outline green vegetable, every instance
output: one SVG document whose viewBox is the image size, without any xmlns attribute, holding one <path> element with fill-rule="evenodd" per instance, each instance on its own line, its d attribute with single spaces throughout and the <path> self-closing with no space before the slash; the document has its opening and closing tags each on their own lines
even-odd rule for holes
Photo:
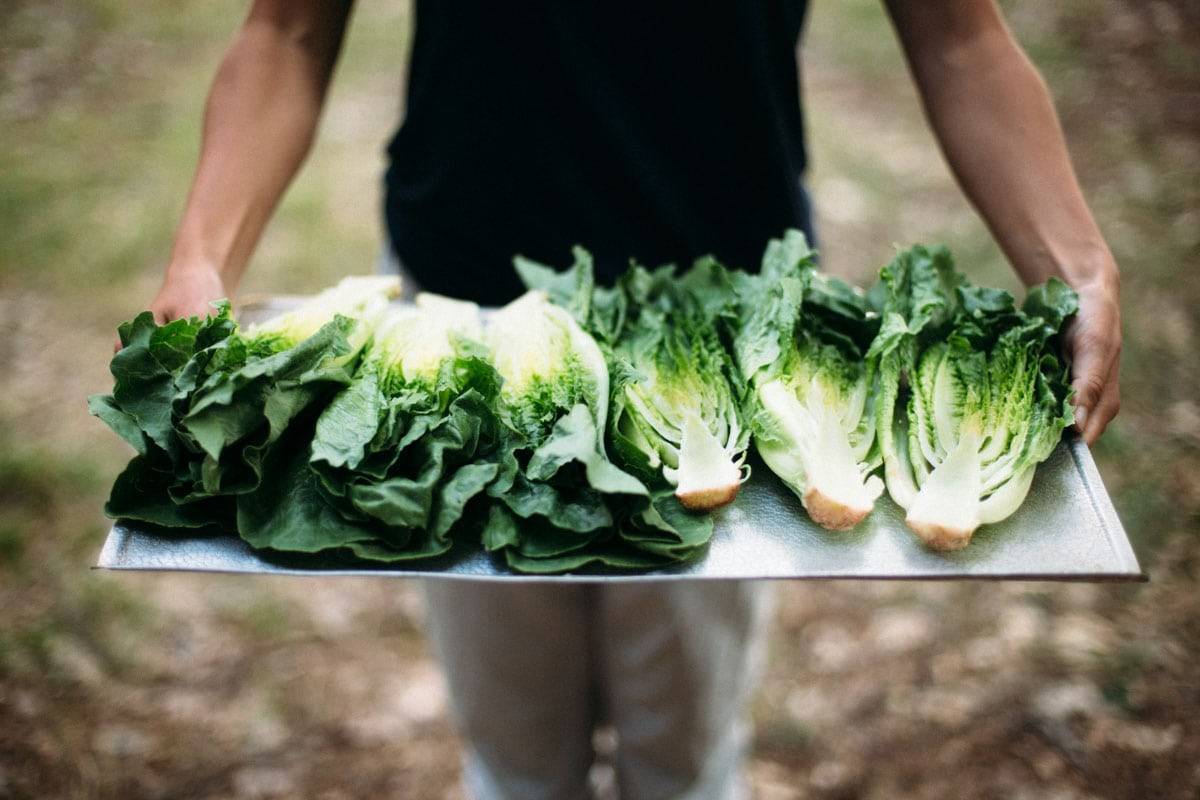
<svg viewBox="0 0 1200 800">
<path fill-rule="evenodd" d="M 138 451 L 115 482 L 105 509 L 108 515 L 164 527 L 227 530 L 233 529 L 233 507 L 227 498 L 216 498 L 191 491 L 200 458 L 191 437 L 178 428 L 179 413 L 203 376 L 214 351 L 237 329 L 226 302 L 215 303 L 212 316 L 178 319 L 159 327 L 150 312 L 144 312 L 118 328 L 122 346 L 110 363 L 115 387 L 110 395 L 94 395 L 88 399 L 89 410 Z"/>
<path fill-rule="evenodd" d="M 614 385 L 609 436 L 614 452 L 625 466 L 652 481 L 666 482 L 684 507 L 696 511 L 710 511 L 733 501 L 744 477 L 743 467 L 750 434 L 741 414 L 743 383 L 718 335 L 714 322 L 697 297 L 686 290 L 667 267 L 652 272 L 634 265 L 617 286 L 624 295 L 626 311 L 622 325 L 613 342 Z"/>
<path fill-rule="evenodd" d="M 285 480 L 266 480 L 261 491 L 245 495 L 239 501 L 239 530 L 254 546 L 305 552 L 346 547 L 361 558 L 388 562 L 440 556 L 452 548 L 451 531 L 461 519 L 468 503 L 496 477 L 498 465 L 481 459 L 494 444 L 498 430 L 493 409 L 500 381 L 482 349 L 479 310 L 474 304 L 420 294 L 416 308 L 395 309 L 385 317 L 363 355 L 352 382 L 334 397 L 319 417 L 308 441 L 296 444 L 297 454 L 279 469 Z"/>
<path fill-rule="evenodd" d="M 1011 515 L 1025 499 L 1037 464 L 1047 458 L 1072 420 L 1067 366 L 1058 356 L 1062 326 L 1078 307 L 1077 295 L 1057 278 L 1030 291 L 1021 310 L 1007 292 L 971 286 L 954 268 L 946 249 L 917 246 L 899 254 L 880 274 L 884 290 L 884 320 L 868 357 L 880 370 L 881 386 L 876 405 L 888 493 L 906 512 L 906 524 L 930 547 L 941 550 L 964 548 L 979 525 L 997 522 Z"/>
<path fill-rule="evenodd" d="M 139 451 L 115 485 L 106 509 L 111 516 L 171 527 L 233 528 L 233 503 L 228 496 L 254 490 L 261 480 L 264 458 L 297 415 L 348 382 L 353 357 L 397 286 L 395 279 L 352 278 L 273 320 L 241 332 L 231 317 L 228 302 L 215 303 L 213 316 L 175 320 L 159 327 L 148 311 L 120 327 L 122 349 L 112 358 L 113 394 L 89 398 L 89 409 Z"/>
<path fill-rule="evenodd" d="M 876 382 L 875 371 L 863 358 L 878 324 L 864 297 L 840 281 L 817 272 L 813 255 L 800 231 L 789 231 L 783 239 L 772 241 L 765 252 L 760 275 L 739 280 L 741 317 L 734 343 L 738 364 L 753 386 L 753 426 L 756 449 L 769 468 L 795 492 L 813 520 L 824 527 L 836 530 L 851 529 L 869 514 L 883 489 L 882 480 L 870 474 L 879 464 L 873 405 Z"/>
<path fill-rule="evenodd" d="M 749 438 L 740 410 L 742 383 L 718 339 L 714 322 L 717 311 L 728 303 L 709 304 L 684 284 L 690 278 L 673 279 L 668 268 L 651 272 L 635 266 L 611 288 L 595 285 L 591 255 L 576 247 L 573 267 L 561 273 L 518 257 L 516 267 L 527 286 L 544 291 L 555 303 L 571 313 L 599 343 L 612 375 L 606 441 L 616 463 L 646 483 L 648 497 L 608 496 L 608 506 L 615 508 L 619 539 L 659 563 L 693 558 L 712 536 L 712 517 L 694 511 L 711 509 L 732 500 L 743 477 L 741 468 Z M 609 565 L 635 566 L 641 561 L 608 553 L 597 561 Z"/>
<path fill-rule="evenodd" d="M 201 494 L 240 493 L 255 488 L 261 476 L 263 451 L 276 441 L 294 418 L 311 405 L 324 400 L 350 380 L 355 360 L 387 309 L 389 298 L 398 293 L 399 285 L 395 277 L 348 277 L 333 287 L 311 297 L 292 310 L 242 331 L 237 331 L 219 344 L 209 362 L 206 376 L 189 397 L 178 425 L 205 456 L 195 480 Z"/>
<path fill-rule="evenodd" d="M 639 480 L 615 466 L 606 455 L 604 440 L 609 391 L 609 371 L 600 348 L 567 311 L 550 303 L 543 292 L 532 290 L 493 314 L 484 333 L 496 368 L 503 381 L 499 399 L 499 414 L 505 430 L 505 441 L 498 454 L 499 476 L 487 491 L 495 500 L 482 536 L 486 549 L 503 552 L 512 566 L 536 571 L 543 560 L 580 566 L 587 563 L 620 563 L 620 557 L 607 557 L 597 547 L 612 539 L 618 520 L 609 497 L 648 498 L 648 490 Z"/>
<path fill-rule="evenodd" d="M 334 553 L 383 563 L 440 557 L 474 543 L 520 572 L 655 568 L 697 556 L 714 533 L 711 511 L 732 501 L 749 471 L 744 462 L 750 436 L 764 462 L 796 493 L 814 521 L 828 529 L 850 529 L 868 516 L 884 487 L 906 512 L 906 523 L 934 549 L 962 548 L 979 526 L 1006 518 L 1023 502 L 1035 472 L 1072 422 L 1067 366 L 1059 357 L 1063 325 L 1078 308 L 1077 296 L 1057 279 L 1030 291 L 1020 310 L 1007 292 L 971 286 L 954 268 L 946 249 L 917 246 L 896 255 L 868 295 L 820 272 L 802 233 L 791 231 L 767 246 L 759 275 L 730 271 L 708 257 L 683 274 L 633 265 L 612 287 L 597 286 L 590 254 L 576 247 L 573 267 L 561 273 L 518 257 L 516 267 L 531 291 L 483 320 L 475 304 L 420 294 L 414 307 L 388 308 L 395 278 L 350 278 L 267 322 L 239 329 L 222 300 L 211 315 L 157 325 L 148 311 L 119 328 L 123 349 L 112 358 L 113 392 L 89 398 L 89 408 L 137 451 L 112 488 L 107 514 L 164 528 L 239 535 L 253 547 L 286 553 Z"/>
</svg>

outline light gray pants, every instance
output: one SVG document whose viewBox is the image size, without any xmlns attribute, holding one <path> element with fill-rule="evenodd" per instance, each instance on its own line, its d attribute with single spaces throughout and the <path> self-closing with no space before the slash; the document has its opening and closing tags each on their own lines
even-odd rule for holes
<svg viewBox="0 0 1200 800">
<path fill-rule="evenodd" d="M 767 583 L 694 581 L 569 585 L 525 582 L 497 583 L 449 580 L 425 580 L 429 634 L 447 677 L 455 719 L 466 741 L 464 777 L 473 800 L 572 800 L 589 797 L 588 773 L 593 761 L 592 736 L 597 723 L 609 722 L 617 733 L 616 778 L 621 800 L 739 800 L 746 795 L 740 769 L 749 737 L 746 707 L 760 676 L 774 587 Z M 418 287 L 385 246 L 377 265 L 379 272 L 402 275 L 402 295 L 410 300 Z"/>
<path fill-rule="evenodd" d="M 764 637 L 773 595 L 770 583 L 679 581 L 644 583 L 570 585 L 516 582 L 506 584 L 432 579 L 425 582 L 429 633 L 445 671 L 456 721 L 466 740 L 465 783 L 475 800 L 573 800 L 590 796 L 587 777 L 593 760 L 592 733 L 598 722 L 609 722 L 616 731 L 616 782 L 622 800 L 729 800 L 746 796 L 740 768 L 748 741 L 746 706 L 761 673 Z"/>
</svg>

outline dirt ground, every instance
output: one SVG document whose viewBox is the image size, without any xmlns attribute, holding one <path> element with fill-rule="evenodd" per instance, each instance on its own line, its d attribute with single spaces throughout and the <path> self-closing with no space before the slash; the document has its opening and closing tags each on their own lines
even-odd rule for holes
<svg viewBox="0 0 1200 800">
<path fill-rule="evenodd" d="M 0 5 L 0 457 L 0 798 L 410 798 L 457 799 L 459 743 L 448 721 L 446 690 L 422 633 L 423 608 L 417 587 L 404 581 L 105 574 L 89 571 L 107 528 L 99 510 L 111 479 L 129 454 L 83 407 L 86 394 L 107 389 L 111 330 L 148 300 L 156 285 L 194 161 L 203 91 L 242 7 L 236 2 L 18 2 Z M 1194 2 L 1004 3 L 1011 23 L 1056 97 L 1083 185 L 1124 271 L 1125 350 L 1123 415 L 1094 452 L 1151 582 L 1125 585 L 818 582 L 781 585 L 767 672 L 754 705 L 755 737 L 749 774 L 757 798 L 1195 798 L 1200 794 L 1200 368 L 1194 353 L 1200 298 L 1200 18 Z M 802 60 L 822 244 L 827 268 L 863 282 L 899 242 L 946 241 L 975 279 L 1015 287 L 1007 266 L 954 184 L 933 144 L 879 4 L 870 0 L 815 2 Z M 317 148 L 257 254 L 246 292 L 306 291 L 371 263 L 379 244 L 377 189 L 383 143 L 398 116 L 411 9 L 404 3 L 376 2 L 358 9 Z M 603 794 L 611 777 L 601 767 L 594 776 Z"/>
</svg>

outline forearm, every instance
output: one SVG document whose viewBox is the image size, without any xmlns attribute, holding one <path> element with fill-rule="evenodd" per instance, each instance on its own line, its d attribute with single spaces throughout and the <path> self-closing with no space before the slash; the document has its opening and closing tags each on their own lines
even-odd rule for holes
<svg viewBox="0 0 1200 800">
<path fill-rule="evenodd" d="M 911 19 L 931 11 L 927 8 L 913 12 L 907 4 L 893 3 L 892 12 L 930 121 L 955 176 L 1024 282 L 1034 284 L 1056 274 L 1077 288 L 1099 285 L 1115 290 L 1117 277 L 1115 264 L 1080 191 L 1045 83 L 1009 34 L 999 15 L 966 20 L 961 24 L 929 25 L 925 19 Z"/>
<path fill-rule="evenodd" d="M 218 70 L 206 106 L 200 159 L 168 266 L 168 280 L 194 270 L 215 270 L 229 293 L 234 290 L 270 216 L 311 146 L 345 18 L 335 19 L 336 31 L 324 31 L 314 40 L 314 26 L 330 20 L 280 20 L 259 13 L 257 6 L 234 40 Z"/>
</svg>

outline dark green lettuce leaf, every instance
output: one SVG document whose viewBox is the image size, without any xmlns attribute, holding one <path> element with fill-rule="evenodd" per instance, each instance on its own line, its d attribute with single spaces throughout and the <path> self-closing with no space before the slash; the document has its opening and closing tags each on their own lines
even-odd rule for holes
<svg viewBox="0 0 1200 800">
<path fill-rule="evenodd" d="M 113 394 L 89 398 L 89 409 L 136 449 L 139 455 L 114 486 L 107 508 L 109 515 L 166 526 L 199 527 L 208 519 L 221 528 L 232 529 L 232 501 L 219 500 L 223 496 L 254 489 L 260 481 L 262 460 L 293 419 L 315 403 L 326 401 L 334 388 L 346 382 L 348 347 L 346 335 L 355 323 L 340 317 L 292 348 L 276 337 L 269 348 L 238 331 L 227 302 L 221 301 L 211 317 L 179 319 L 160 326 L 147 311 L 119 328 L 123 348 L 112 357 Z"/>
<path fill-rule="evenodd" d="M 183 529 L 230 533 L 235 531 L 234 505 L 230 497 L 214 497 L 183 504 L 175 503 L 168 494 L 174 477 L 169 469 L 155 468 L 152 456 L 139 455 L 132 459 L 115 481 L 104 509 L 109 518 L 137 521 L 168 529 Z"/>
<path fill-rule="evenodd" d="M 311 445 L 310 469 L 319 480 L 326 501 L 347 520 L 387 528 L 391 560 L 408 546 L 399 543 L 402 530 L 406 541 L 419 545 L 412 557 L 437 555 L 451 548 L 450 534 L 464 514 L 471 500 L 482 493 L 499 473 L 499 462 L 489 456 L 497 447 L 499 431 L 495 400 L 501 383 L 481 347 L 462 332 L 478 328 L 478 309 L 439 298 L 432 308 L 399 310 L 382 322 L 374 344 L 370 345 L 350 385 L 340 391 L 320 416 Z"/>
<path fill-rule="evenodd" d="M 236 368 L 212 372 L 192 395 L 180 424 L 212 463 L 218 466 L 227 447 L 237 449 L 252 443 L 239 454 L 256 479 L 260 476 L 261 449 L 277 440 L 295 417 L 314 403 L 328 401 L 336 390 L 349 383 L 352 365 L 342 358 L 352 354 L 348 336 L 357 324 L 354 320 L 339 316 L 299 344 L 262 358 L 251 357 Z M 203 489 L 210 494 L 246 490 L 252 486 L 239 485 L 231 486 L 222 480 L 226 470 L 216 469 L 203 474 Z"/>
</svg>

